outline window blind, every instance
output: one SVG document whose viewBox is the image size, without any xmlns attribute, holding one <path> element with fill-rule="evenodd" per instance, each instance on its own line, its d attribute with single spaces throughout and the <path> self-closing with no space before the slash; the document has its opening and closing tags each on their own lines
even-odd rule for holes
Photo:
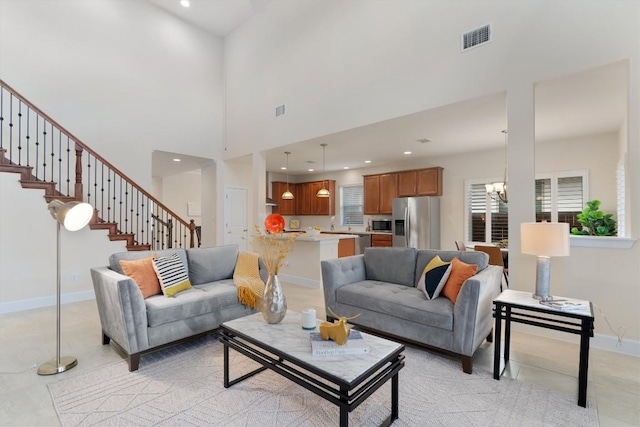
<svg viewBox="0 0 640 427">
<path fill-rule="evenodd" d="M 363 210 L 363 185 L 349 185 L 347 186 L 341 186 L 341 215 L 342 225 L 347 225 L 347 217 L 350 225 L 364 225 Z"/>
</svg>

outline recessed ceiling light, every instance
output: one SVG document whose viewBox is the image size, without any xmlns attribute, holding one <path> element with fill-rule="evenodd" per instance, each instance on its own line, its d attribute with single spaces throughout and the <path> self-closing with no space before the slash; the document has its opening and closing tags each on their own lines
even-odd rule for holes
<svg viewBox="0 0 640 427">
<path fill-rule="evenodd" d="M 348 166 L 344 166 L 343 169 L 345 169 L 345 170 L 350 168 Z"/>
<path fill-rule="evenodd" d="M 307 170 L 310 172 L 313 172 L 314 170 L 315 169 L 311 168 Z"/>
<path fill-rule="evenodd" d="M 366 164 L 370 164 L 371 162 L 371 160 L 365 160 L 364 163 Z"/>
<path fill-rule="evenodd" d="M 287 170 L 287 167 L 282 167 L 279 169 L 283 170 Z"/>
<path fill-rule="evenodd" d="M 410 151 L 405 151 L 404 153 L 405 155 L 409 155 L 413 153 Z"/>
<path fill-rule="evenodd" d="M 175 162 L 179 162 L 182 160 L 178 158 L 174 158 L 173 161 Z"/>
<path fill-rule="evenodd" d="M 187 8 L 190 7 L 190 3 L 189 0 L 181 0 L 180 3 L 183 7 Z"/>
</svg>

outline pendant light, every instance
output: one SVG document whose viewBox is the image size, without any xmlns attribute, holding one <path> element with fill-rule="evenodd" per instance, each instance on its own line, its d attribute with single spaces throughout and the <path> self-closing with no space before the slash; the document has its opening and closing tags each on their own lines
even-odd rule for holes
<svg viewBox="0 0 640 427">
<path fill-rule="evenodd" d="M 282 194 L 281 198 L 284 200 L 290 200 L 294 199 L 294 195 L 290 192 L 289 187 L 289 181 L 288 174 L 289 170 L 288 165 L 288 160 L 290 152 L 286 151 L 288 152 L 285 152 L 286 156 L 286 171 L 287 169 L 286 176 L 287 174 L 286 180 L 287 184 L 286 191 Z"/>
<path fill-rule="evenodd" d="M 329 198 L 330 194 L 329 190 L 325 188 L 325 155 L 327 143 L 320 144 L 323 148 L 323 171 L 322 184 L 322 188 L 317 192 L 316 197 L 323 198 Z"/>
</svg>

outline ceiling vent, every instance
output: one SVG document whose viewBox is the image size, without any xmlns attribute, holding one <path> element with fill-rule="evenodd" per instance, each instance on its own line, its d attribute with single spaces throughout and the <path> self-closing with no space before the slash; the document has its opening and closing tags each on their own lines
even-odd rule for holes
<svg viewBox="0 0 640 427">
<path fill-rule="evenodd" d="M 461 39 L 461 50 L 464 51 L 471 49 L 480 45 L 485 44 L 491 42 L 491 37 L 492 31 L 491 24 L 475 29 L 466 33 L 462 34 Z"/>
</svg>

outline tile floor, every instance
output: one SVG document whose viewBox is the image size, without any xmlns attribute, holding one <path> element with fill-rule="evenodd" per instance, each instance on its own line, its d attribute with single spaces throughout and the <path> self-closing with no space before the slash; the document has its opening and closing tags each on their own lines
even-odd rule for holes
<svg viewBox="0 0 640 427">
<path fill-rule="evenodd" d="M 110 346 L 102 346 L 99 320 L 94 300 L 62 305 L 62 356 L 71 355 L 78 357 L 79 364 L 70 371 L 52 376 L 40 376 L 36 374 L 37 366 L 55 356 L 55 308 L 51 307 L 10 314 L 0 315 L 0 426 L 55 426 L 59 424 L 46 384 L 122 360 Z M 592 348 L 590 355 L 588 398 L 596 401 L 601 426 L 640 426 L 640 359 Z M 577 375 L 578 345 L 514 331 L 512 335 L 511 361 L 504 374 L 520 380 L 577 396 Z M 289 308 L 298 311 L 308 307 L 315 307 L 320 318 L 324 312 L 322 290 L 284 284 Z M 474 356 L 474 367 L 491 371 L 493 360 L 493 345 L 485 342 Z"/>
</svg>

